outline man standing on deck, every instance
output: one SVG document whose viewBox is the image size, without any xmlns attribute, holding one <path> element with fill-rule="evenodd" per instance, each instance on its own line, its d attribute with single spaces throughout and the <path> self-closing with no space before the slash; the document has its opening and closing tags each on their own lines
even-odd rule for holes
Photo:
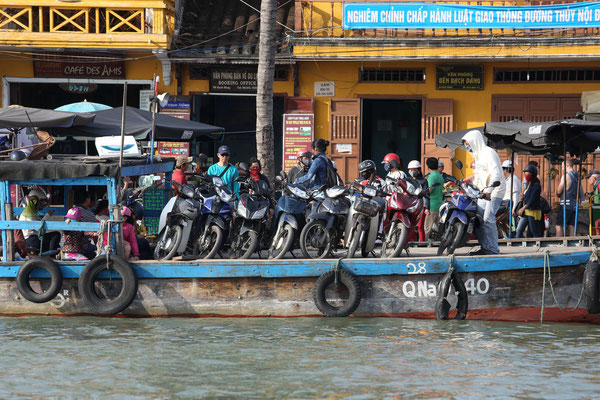
<svg viewBox="0 0 600 400">
<path fill-rule="evenodd" d="M 573 163 L 572 158 L 563 163 L 563 170 L 565 173 L 559 183 L 556 193 L 560 200 L 561 207 L 558 214 L 557 223 L 555 227 L 556 231 L 556 237 L 560 237 L 564 236 L 563 225 L 567 226 L 567 232 L 569 236 L 574 236 L 575 232 L 575 218 L 576 210 L 578 207 L 578 189 L 579 191 L 579 201 L 583 193 L 580 178 L 573 168 Z M 565 200 L 563 198 L 563 193 L 566 189 Z"/>
<path fill-rule="evenodd" d="M 239 193 L 239 184 L 235 180 L 239 175 L 238 168 L 233 165 L 229 162 L 231 153 L 229 147 L 225 145 L 221 145 L 218 150 L 218 163 L 214 164 L 208 169 L 207 174 L 220 177 L 225 185 L 226 185 L 235 193 Z"/>
<path fill-rule="evenodd" d="M 487 255 L 499 253 L 498 242 L 498 234 L 496 222 L 496 214 L 501 203 L 506 189 L 506 184 L 502 172 L 500 159 L 496 151 L 486 145 L 485 141 L 480 131 L 476 130 L 472 130 L 463 135 L 463 144 L 473 157 L 475 161 L 475 167 L 473 180 L 473 184 L 484 193 L 484 198 L 478 200 L 478 213 L 483 215 L 483 224 L 475 232 L 481 247 L 478 251 L 471 252 L 470 255 Z M 500 185 L 496 187 L 489 187 L 496 181 L 500 182 Z"/>
</svg>

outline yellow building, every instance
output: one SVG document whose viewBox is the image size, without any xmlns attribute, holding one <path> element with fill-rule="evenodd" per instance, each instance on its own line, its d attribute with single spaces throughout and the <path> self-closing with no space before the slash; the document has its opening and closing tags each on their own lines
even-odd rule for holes
<svg viewBox="0 0 600 400">
<path fill-rule="evenodd" d="M 355 176 L 358 162 L 363 159 L 381 160 L 387 152 L 398 152 L 406 165 L 412 159 L 422 160 L 430 156 L 440 157 L 447 165 L 451 157 L 470 165 L 470 157 L 459 148 L 454 156 L 447 150 L 434 148 L 435 135 L 448 131 L 478 127 L 489 121 L 520 119 L 527 121 L 546 121 L 575 116 L 580 109 L 580 96 L 582 91 L 599 89 L 600 70 L 596 64 L 600 55 L 600 31 L 597 27 L 576 29 L 560 28 L 535 29 L 389 28 L 384 25 L 373 29 L 344 29 L 343 2 L 332 0 L 296 0 L 295 34 L 291 41 L 298 71 L 299 95 L 314 97 L 315 135 L 332 141 L 330 152 L 340 170 L 347 178 Z M 540 5 L 540 1 L 449 2 L 437 1 L 446 4 L 505 6 Z M 541 174 L 548 166 L 540 158 Z M 391 7 L 390 2 L 372 1 Z M 453 174 L 460 177 L 460 173 L 454 168 Z M 519 164 L 526 165 L 525 158 Z"/>
</svg>

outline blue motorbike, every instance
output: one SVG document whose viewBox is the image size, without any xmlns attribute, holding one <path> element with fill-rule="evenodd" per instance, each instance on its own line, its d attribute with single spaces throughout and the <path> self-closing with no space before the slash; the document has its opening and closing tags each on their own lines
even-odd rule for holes
<svg viewBox="0 0 600 400">
<path fill-rule="evenodd" d="M 223 182 L 218 176 L 207 176 L 203 178 L 203 184 L 197 190 L 202 200 L 202 205 L 199 218 L 195 226 L 202 230 L 198 233 L 194 251 L 195 258 L 200 258 L 209 259 L 214 258 L 221 248 L 223 247 L 224 239 L 229 231 L 232 209 L 231 204 L 234 199 L 232 192 Z"/>
<path fill-rule="evenodd" d="M 293 246 L 306 222 L 305 216 L 308 202 L 310 195 L 308 191 L 303 185 L 295 184 L 289 184 L 282 181 L 286 178 L 284 171 L 281 176 L 276 177 L 276 182 L 282 185 L 282 195 L 278 201 L 274 211 L 273 226 L 272 231 L 275 232 L 272 239 L 272 243 L 269 249 L 269 258 L 274 259 L 280 259 L 289 251 L 293 250 Z"/>
<path fill-rule="evenodd" d="M 456 249 L 464 246 L 474 231 L 483 224 L 483 216 L 478 213 L 477 201 L 483 197 L 484 193 L 476 188 L 471 184 L 460 180 L 459 185 L 460 191 L 453 195 L 449 202 L 444 203 L 440 208 L 439 232 L 441 236 L 437 254 L 440 257 L 446 250 L 447 254 L 453 254 Z M 502 183 L 499 181 L 495 181 L 488 187 L 498 187 Z M 456 165 L 462 171 L 462 163 L 457 160 Z"/>
</svg>

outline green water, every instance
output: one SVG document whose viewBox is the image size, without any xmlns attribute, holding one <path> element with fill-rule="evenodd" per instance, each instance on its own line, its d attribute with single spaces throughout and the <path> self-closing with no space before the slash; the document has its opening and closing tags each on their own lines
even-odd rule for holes
<svg viewBox="0 0 600 400">
<path fill-rule="evenodd" d="M 471 321 L 434 321 L 375 318 L 208 319 L 32 318 L 0 318 L 0 399 L 76 398 L 113 399 L 213 398 L 372 399 L 395 398 L 526 398 L 555 399 L 600 397 L 600 326 L 553 324 L 521 324 Z"/>
</svg>

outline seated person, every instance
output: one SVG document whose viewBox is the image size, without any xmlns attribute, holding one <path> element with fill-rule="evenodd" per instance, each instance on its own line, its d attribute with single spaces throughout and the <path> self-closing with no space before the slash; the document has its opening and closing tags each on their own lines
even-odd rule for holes
<svg viewBox="0 0 600 400">
<path fill-rule="evenodd" d="M 133 225 L 134 222 L 131 211 L 127 206 L 123 206 L 121 213 L 124 220 L 122 225 L 124 245 L 124 252 L 125 250 L 124 258 L 127 260 L 139 260 L 139 250 L 135 233 L 135 229 Z M 103 246 L 106 246 L 108 234 L 104 234 Z"/>
<path fill-rule="evenodd" d="M 95 250 L 91 247 L 88 239 L 83 231 L 64 231 L 63 234 L 64 243 L 62 249 L 63 254 L 65 255 L 67 259 L 82 260 L 91 259 L 95 257 Z M 72 207 L 67 213 L 65 217 L 65 221 L 68 225 L 71 221 L 82 222 L 83 219 L 81 210 L 77 207 Z"/>
<path fill-rule="evenodd" d="M 28 250 L 38 254 L 40 250 L 43 252 L 50 250 L 55 250 L 59 248 L 61 235 L 60 232 L 45 232 L 41 242 L 38 234 L 38 230 L 32 229 L 24 229 L 23 234 Z M 53 215 L 53 209 L 42 218 L 38 212 L 47 206 L 47 197 L 45 193 L 39 189 L 31 189 L 26 198 L 28 202 L 25 208 L 19 217 L 19 221 L 39 221 L 46 220 Z"/>
</svg>

